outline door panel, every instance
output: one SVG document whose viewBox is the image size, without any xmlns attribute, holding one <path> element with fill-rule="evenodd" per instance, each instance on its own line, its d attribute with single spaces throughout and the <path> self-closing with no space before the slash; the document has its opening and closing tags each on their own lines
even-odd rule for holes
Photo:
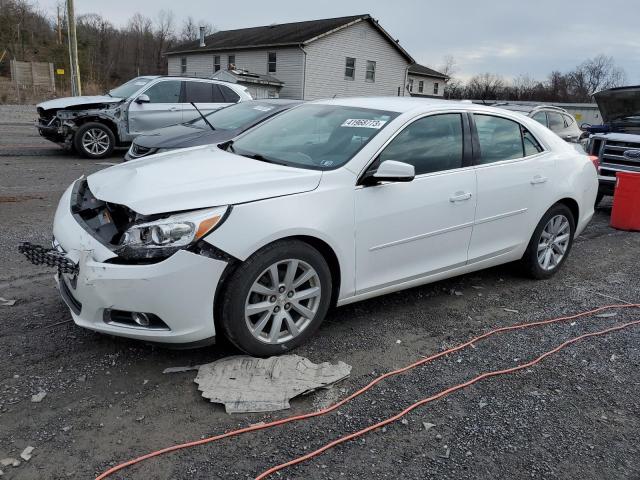
<svg viewBox="0 0 640 480">
<path fill-rule="evenodd" d="M 130 103 L 128 111 L 129 127 L 130 134 L 138 134 L 147 131 L 171 125 L 177 124 L 182 122 L 182 105 L 180 101 L 181 86 L 182 82 L 178 80 L 164 80 L 151 86 L 146 90 L 143 93 L 149 96 L 150 102 L 138 104 L 134 100 Z"/>
<path fill-rule="evenodd" d="M 474 168 L 463 168 L 446 172 L 421 176 L 408 183 L 391 183 L 357 189 L 355 193 L 356 237 L 356 289 L 359 294 L 391 284 L 463 265 L 466 261 L 475 212 L 476 181 Z"/>
<path fill-rule="evenodd" d="M 511 252 L 520 252 L 524 250 L 536 225 L 548 207 L 553 191 L 554 156 L 548 152 L 541 152 L 542 148 L 532 135 L 518 123 L 508 119 L 486 115 L 474 115 L 479 140 L 480 152 L 476 168 L 477 182 L 477 202 L 474 228 L 469 249 L 469 262 L 471 263 Z M 517 146 L 518 142 L 523 142 L 519 154 Z"/>
</svg>

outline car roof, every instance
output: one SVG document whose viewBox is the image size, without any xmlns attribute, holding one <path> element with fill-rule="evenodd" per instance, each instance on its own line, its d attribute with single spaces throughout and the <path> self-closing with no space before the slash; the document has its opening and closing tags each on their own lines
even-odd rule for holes
<svg viewBox="0 0 640 480">
<path fill-rule="evenodd" d="M 520 104 L 504 102 L 505 103 L 496 103 L 492 104 L 492 106 L 505 109 L 512 111 L 531 113 L 535 111 L 547 110 L 554 111 L 560 113 L 568 113 L 566 109 L 552 105 L 538 104 Z"/>
<path fill-rule="evenodd" d="M 268 104 L 276 106 L 282 106 L 295 105 L 300 104 L 305 102 L 301 100 L 285 99 L 278 99 L 269 98 L 265 99 L 259 99 L 249 100 L 242 103 L 249 104 Z"/>
</svg>

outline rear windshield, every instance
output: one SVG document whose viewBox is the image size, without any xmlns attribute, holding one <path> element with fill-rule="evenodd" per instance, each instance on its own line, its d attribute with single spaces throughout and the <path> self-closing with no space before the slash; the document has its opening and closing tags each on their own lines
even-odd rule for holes
<svg viewBox="0 0 640 480">
<path fill-rule="evenodd" d="M 239 138 L 228 147 L 233 153 L 265 161 L 302 168 L 325 170 L 337 168 L 345 164 L 376 135 L 390 123 L 399 114 L 394 112 L 347 106 L 308 104 L 284 112 Z"/>
</svg>

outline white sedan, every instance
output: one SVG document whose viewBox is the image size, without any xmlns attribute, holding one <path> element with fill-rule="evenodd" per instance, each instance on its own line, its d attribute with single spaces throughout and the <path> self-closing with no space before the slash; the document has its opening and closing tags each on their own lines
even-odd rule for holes
<svg viewBox="0 0 640 480">
<path fill-rule="evenodd" d="M 300 105 L 224 144 L 192 148 L 156 155 L 109 168 L 76 181 L 63 195 L 55 217 L 54 246 L 65 262 L 56 279 L 77 325 L 108 334 L 171 344 L 199 345 L 211 342 L 220 331 L 243 351 L 260 356 L 282 353 L 306 341 L 316 330 L 330 308 L 513 261 L 520 261 L 527 273 L 538 280 L 554 275 L 567 259 L 574 239 L 592 219 L 598 183 L 593 162 L 537 122 L 513 112 L 459 102 L 389 97 L 326 100 Z"/>
</svg>

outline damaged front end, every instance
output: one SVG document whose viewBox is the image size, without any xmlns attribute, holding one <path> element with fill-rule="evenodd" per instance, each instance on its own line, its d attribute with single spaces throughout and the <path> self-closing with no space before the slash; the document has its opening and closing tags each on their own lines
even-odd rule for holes
<svg viewBox="0 0 640 480">
<path fill-rule="evenodd" d="M 36 124 L 36 128 L 41 136 L 68 149 L 72 149 L 74 135 L 77 129 L 84 123 L 94 121 L 109 125 L 119 141 L 126 137 L 127 128 L 125 110 L 125 101 L 118 99 L 114 102 L 104 102 L 56 107 L 56 101 L 46 102 L 37 106 L 38 119 Z"/>
</svg>

